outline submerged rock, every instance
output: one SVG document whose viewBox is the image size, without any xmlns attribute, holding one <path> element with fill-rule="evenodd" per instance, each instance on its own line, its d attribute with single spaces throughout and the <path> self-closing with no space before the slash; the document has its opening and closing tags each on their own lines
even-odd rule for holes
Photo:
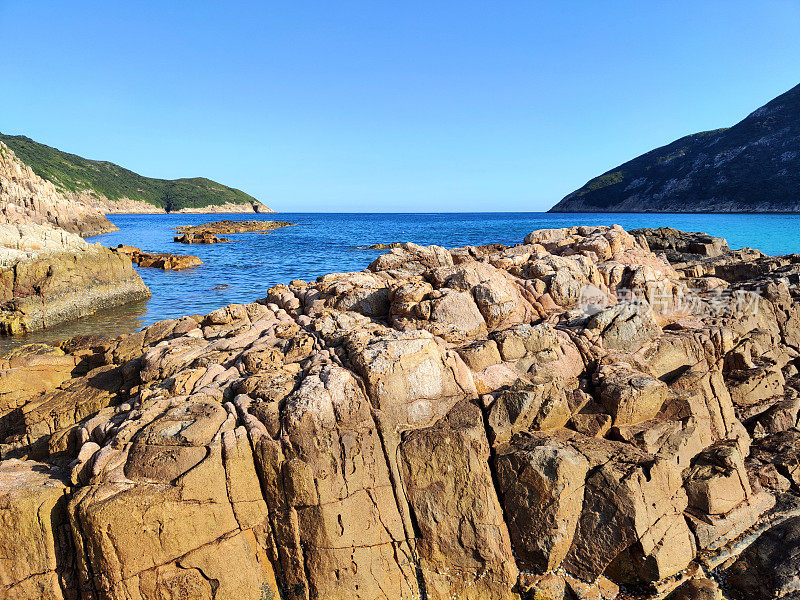
<svg viewBox="0 0 800 600">
<path fill-rule="evenodd" d="M 449 249 L 402 244 L 375 260 L 368 270 L 276 286 L 258 303 L 229 305 L 206 315 L 167 320 L 113 340 L 76 340 L 51 351 L 37 346 L 0 362 L 0 513 L 0 550 L 0 596 L 109 599 L 213 598 L 306 600 L 395 598 L 448 599 L 709 597 L 792 593 L 794 559 L 781 559 L 778 546 L 794 557 L 794 516 L 800 513 L 800 477 L 796 448 L 800 436 L 796 290 L 785 283 L 800 278 L 800 264 L 728 252 L 701 251 L 693 261 L 718 260 L 715 277 L 754 302 L 720 304 L 714 286 L 688 286 L 695 280 L 617 226 L 534 231 L 522 245 Z M 606 305 L 589 313 L 581 301 L 587 287 Z M 17 537 L 25 538 L 24 553 L 10 550 Z M 669 233 L 674 248 L 685 247 L 679 233 Z M 39 506 L 53 518 L 43 523 Z"/>
</svg>

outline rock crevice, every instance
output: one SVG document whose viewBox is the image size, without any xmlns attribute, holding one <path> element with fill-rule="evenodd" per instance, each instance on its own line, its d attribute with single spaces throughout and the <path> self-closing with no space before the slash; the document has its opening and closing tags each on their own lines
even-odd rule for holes
<svg viewBox="0 0 800 600">
<path fill-rule="evenodd" d="M 172 597 L 299 600 L 377 598 L 439 599 L 617 597 L 662 597 L 709 585 L 708 576 L 735 573 L 730 595 L 757 593 L 740 582 L 767 568 L 762 558 L 776 540 L 794 540 L 792 513 L 771 508 L 799 496 L 800 473 L 796 467 L 800 397 L 794 330 L 800 314 L 793 286 L 800 261 L 731 252 L 722 244 L 669 239 L 680 256 L 653 254 L 659 232 L 627 233 L 616 226 L 535 231 L 520 245 L 451 249 L 400 244 L 363 271 L 276 286 L 259 302 L 224 307 L 207 315 L 168 320 L 115 340 L 74 340 L 47 354 L 21 354 L 0 365 L 0 427 L 0 513 L 12 526 L 0 538 L 1 549 L 20 537 L 43 542 L 0 564 L 0 589 L 11 597 L 75 598 L 153 600 Z M 49 528 L 34 516 L 52 495 L 61 498 L 60 528 Z M 757 296 L 758 302 L 717 305 L 716 287 Z M 45 369 L 49 377 L 28 389 L 14 388 L 14 382 Z M 789 589 L 792 568 L 783 564 L 774 589 Z"/>
</svg>

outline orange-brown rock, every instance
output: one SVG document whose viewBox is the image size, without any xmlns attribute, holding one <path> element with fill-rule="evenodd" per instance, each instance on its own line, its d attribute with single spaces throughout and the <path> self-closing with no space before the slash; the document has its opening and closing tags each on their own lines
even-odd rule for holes
<svg viewBox="0 0 800 600">
<path fill-rule="evenodd" d="M 271 221 L 251 220 L 247 221 L 222 220 L 198 225 L 186 225 L 175 228 L 179 235 L 174 238 L 176 242 L 187 243 L 210 243 L 227 242 L 231 240 L 218 236 L 240 233 L 268 233 L 276 229 L 294 224 L 282 221 Z"/>
<path fill-rule="evenodd" d="M 164 270 L 181 270 L 203 264 L 199 257 L 188 255 L 161 253 L 155 253 L 147 252 L 132 246 L 120 244 L 114 251 L 118 253 L 128 256 L 135 265 L 142 267 L 158 268 Z"/>
<path fill-rule="evenodd" d="M 150 292 L 132 266 L 131 260 L 98 244 L 89 244 L 78 236 L 46 225 L 22 224 L 0 224 L 0 336 L 47 328 L 59 323 L 90 314 L 100 309 L 149 298 Z"/>
<path fill-rule="evenodd" d="M 185 598 L 253 600 L 484 599 L 720 597 L 708 578 L 716 575 L 731 598 L 790 592 L 796 580 L 792 561 L 779 558 L 782 543 L 794 558 L 795 523 L 800 507 L 797 293 L 785 282 L 800 278 L 798 262 L 730 252 L 720 243 L 668 238 L 683 264 L 680 272 L 649 248 L 646 236 L 633 237 L 616 226 L 535 231 L 520 245 L 448 249 L 400 243 L 360 272 L 276 286 L 258 303 L 229 305 L 202 316 L 167 320 L 113 340 L 75 340 L 56 348 L 32 347 L 0 362 L 0 477 L 0 591 L 4 596 L 108 600 Z M 699 265 L 714 260 L 714 280 L 697 286 L 692 256 Z M 747 302 L 718 306 L 715 290 L 724 285 Z"/>
</svg>

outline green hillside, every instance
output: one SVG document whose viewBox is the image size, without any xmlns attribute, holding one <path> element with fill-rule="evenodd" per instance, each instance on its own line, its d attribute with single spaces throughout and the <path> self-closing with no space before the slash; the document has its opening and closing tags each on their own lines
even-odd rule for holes
<svg viewBox="0 0 800 600">
<path fill-rule="evenodd" d="M 593 179 L 561 200 L 549 212 L 800 212 L 800 84 L 760 108 L 732 127 L 693 134 L 651 151 L 620 165 Z"/>
<path fill-rule="evenodd" d="M 240 190 L 228 187 L 205 178 L 188 178 L 172 180 L 164 180 L 145 177 L 110 162 L 90 160 L 36 142 L 24 136 L 13 136 L 0 133 L 0 140 L 10 147 L 19 159 L 31 167 L 37 175 L 52 182 L 60 189 L 71 192 L 86 190 L 92 191 L 111 200 L 128 199 L 145 202 L 171 212 L 187 208 L 198 208 L 221 205 L 227 203 L 252 205 L 258 203 L 256 199 Z"/>
</svg>

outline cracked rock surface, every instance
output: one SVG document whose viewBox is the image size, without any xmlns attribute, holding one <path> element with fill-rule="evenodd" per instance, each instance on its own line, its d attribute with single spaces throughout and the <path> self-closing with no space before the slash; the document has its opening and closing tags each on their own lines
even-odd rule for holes
<svg viewBox="0 0 800 600">
<path fill-rule="evenodd" d="M 800 256 L 772 257 L 729 249 L 722 241 L 674 231 L 638 230 L 634 236 L 615 226 L 536 230 L 518 246 L 447 248 L 400 244 L 364 270 L 276 286 L 260 301 L 161 322 L 117 339 L 75 338 L 56 348 L 32 348 L 0 361 L 0 598 L 123 600 L 208 599 L 260 600 L 419 599 L 730 598 L 792 597 L 800 577 L 798 555 L 800 358 Z"/>
</svg>

